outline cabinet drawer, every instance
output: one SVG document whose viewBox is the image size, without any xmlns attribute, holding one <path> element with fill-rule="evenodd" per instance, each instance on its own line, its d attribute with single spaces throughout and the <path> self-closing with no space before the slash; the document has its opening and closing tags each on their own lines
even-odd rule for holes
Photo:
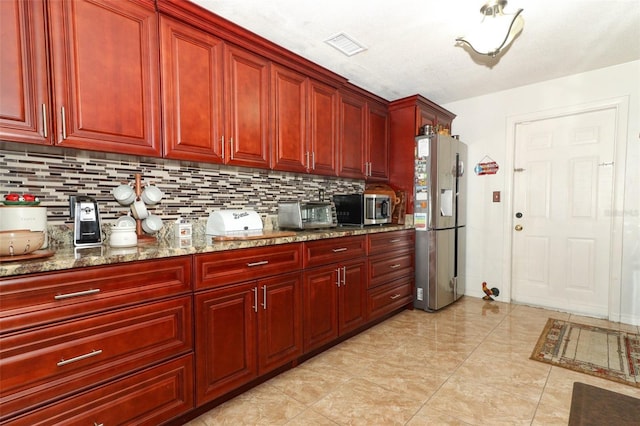
<svg viewBox="0 0 640 426">
<path fill-rule="evenodd" d="M 368 254 L 371 255 L 386 253 L 392 253 L 397 250 L 414 249 L 415 245 L 415 230 L 402 230 L 400 231 L 385 232 L 370 234 L 367 236 L 368 246 Z"/>
<path fill-rule="evenodd" d="M 6 422 L 7 426 L 30 425 L 104 425 L 131 424 L 155 426 L 173 418 L 193 408 L 193 355 L 189 354 L 110 383 L 25 414 Z"/>
<path fill-rule="evenodd" d="M 195 272 L 196 276 L 195 283 L 196 290 L 256 279 L 276 274 L 298 270 L 302 268 L 301 253 L 302 244 L 298 243 L 288 244 L 264 247 L 225 251 L 206 254 L 195 255 Z"/>
<path fill-rule="evenodd" d="M 368 295 L 368 316 L 369 320 L 373 320 L 402 306 L 411 302 L 413 298 L 413 287 L 414 277 L 405 277 L 374 289 L 369 290 Z"/>
<path fill-rule="evenodd" d="M 348 260 L 366 255 L 366 236 L 359 236 L 336 238 L 307 242 L 304 243 L 304 267 L 307 268 Z"/>
<path fill-rule="evenodd" d="M 93 386 L 150 364 L 193 350 L 191 296 L 182 297 L 60 323 L 23 332 L 18 332 L 0 337 L 0 404 L 3 408 L 2 416 L 50 401 L 81 389 Z"/>
<path fill-rule="evenodd" d="M 4 333 L 113 308 L 190 292 L 191 288 L 191 255 L 172 258 L 128 263 L 99 267 L 85 268 L 54 273 L 36 274 L 0 280 L 0 330 Z"/>
<path fill-rule="evenodd" d="M 369 275 L 368 286 L 372 288 L 398 278 L 405 276 L 413 276 L 415 267 L 415 261 L 414 250 L 409 251 L 405 251 L 399 254 L 391 256 L 387 255 L 379 255 L 374 257 L 370 257 L 368 261 L 368 271 Z"/>
</svg>

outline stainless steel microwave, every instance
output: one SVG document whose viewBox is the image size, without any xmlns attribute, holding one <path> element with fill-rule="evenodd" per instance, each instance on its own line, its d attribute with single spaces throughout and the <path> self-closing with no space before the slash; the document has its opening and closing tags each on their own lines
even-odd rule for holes
<svg viewBox="0 0 640 426">
<path fill-rule="evenodd" d="M 336 210 L 337 221 L 339 225 L 357 225 L 361 226 L 370 225 L 377 225 L 391 223 L 392 209 L 390 198 L 388 195 L 374 194 L 367 193 L 363 194 L 333 195 L 333 199 Z"/>
</svg>

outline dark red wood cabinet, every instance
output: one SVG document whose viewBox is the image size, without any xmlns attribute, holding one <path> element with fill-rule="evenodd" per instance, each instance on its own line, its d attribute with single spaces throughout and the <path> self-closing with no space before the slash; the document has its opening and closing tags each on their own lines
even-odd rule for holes
<svg viewBox="0 0 640 426">
<path fill-rule="evenodd" d="M 93 418 L 147 424 L 164 422 L 193 408 L 193 326 L 191 256 L 173 258 L 69 270 L 45 274 L 32 274 L 0 279 L 0 422 L 10 421 L 15 424 L 37 424 L 38 419 L 58 419 L 62 425 Z M 108 397 L 111 393 L 118 396 L 118 400 L 129 409 L 111 414 L 116 400 Z M 135 388 L 138 395 L 122 393 L 120 386 Z M 76 407 L 92 407 L 83 412 Z M 146 376 L 146 382 L 137 382 Z"/>
<path fill-rule="evenodd" d="M 223 140 L 224 134 L 223 75 L 223 41 L 204 31 L 164 15 L 159 15 L 161 49 L 160 53 L 162 77 L 163 144 L 165 157 L 169 158 L 216 163 L 224 162 Z"/>
<path fill-rule="evenodd" d="M 413 300 L 415 273 L 415 229 L 382 233 L 368 235 L 368 271 L 367 310 L 368 320 L 373 321 L 404 306 L 411 306 Z"/>
<path fill-rule="evenodd" d="M 342 335 L 363 325 L 366 321 L 366 288 L 367 284 L 366 265 L 366 236 L 356 236 L 316 241 L 305 243 L 305 266 L 303 288 L 304 351 L 308 352 L 332 341 Z"/>
<path fill-rule="evenodd" d="M 48 62 L 46 24 L 45 20 L 46 10 L 44 1 L 40 0 L 27 1 L 19 0 L 0 1 L 0 26 L 2 33 L 0 40 L 0 50 L 2 57 L 0 63 L 0 139 L 35 144 L 51 144 L 54 128 L 52 118 L 50 86 L 48 76 Z"/>
<path fill-rule="evenodd" d="M 203 254 L 196 256 L 196 273 L 197 289 L 203 289 L 195 294 L 196 335 L 196 400 L 198 405 L 217 398 L 263 374 L 294 360 L 302 354 L 301 293 L 301 244 L 286 244 L 280 246 L 235 250 L 223 253 Z M 231 255 L 236 261 L 226 263 L 224 255 Z"/>
<path fill-rule="evenodd" d="M 52 117 L 56 117 L 57 123 L 54 143 L 61 146 L 138 155 L 161 156 L 161 146 L 159 52 L 157 16 L 152 2 L 134 1 L 122 2 L 77 0 L 77 1 L 48 1 L 53 103 Z"/>
<path fill-rule="evenodd" d="M 270 62 L 263 57 L 232 45 L 226 44 L 224 49 L 225 73 L 225 110 L 227 115 L 225 137 L 225 158 L 226 164 L 251 167 L 270 168 L 269 109 L 270 83 Z"/>
</svg>

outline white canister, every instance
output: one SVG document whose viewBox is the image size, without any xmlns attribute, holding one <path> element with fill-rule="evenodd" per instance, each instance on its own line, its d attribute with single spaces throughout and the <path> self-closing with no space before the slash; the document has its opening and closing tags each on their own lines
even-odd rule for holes
<svg viewBox="0 0 640 426">
<path fill-rule="evenodd" d="M 43 231 L 45 236 L 44 242 L 41 249 L 48 248 L 47 217 L 47 208 L 36 206 L 2 206 L 0 209 L 0 231 L 4 231 L 26 229 L 33 231 Z"/>
<path fill-rule="evenodd" d="M 109 245 L 112 247 L 132 247 L 137 245 L 137 240 L 136 227 L 129 224 L 125 222 L 119 222 L 111 228 L 111 231 L 109 239 Z"/>
</svg>

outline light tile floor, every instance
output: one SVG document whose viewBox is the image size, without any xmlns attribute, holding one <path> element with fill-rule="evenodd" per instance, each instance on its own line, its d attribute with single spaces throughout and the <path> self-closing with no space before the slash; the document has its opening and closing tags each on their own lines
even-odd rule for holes
<svg viewBox="0 0 640 426">
<path fill-rule="evenodd" d="M 229 401 L 191 421 L 188 426 L 235 425 L 368 425 L 567 425 L 573 382 L 579 381 L 640 398 L 640 389 L 530 360 L 529 356 L 546 322 L 549 317 L 639 332 L 639 327 L 537 308 L 464 297 L 453 305 L 435 313 L 419 311 L 405 311 Z"/>
</svg>

